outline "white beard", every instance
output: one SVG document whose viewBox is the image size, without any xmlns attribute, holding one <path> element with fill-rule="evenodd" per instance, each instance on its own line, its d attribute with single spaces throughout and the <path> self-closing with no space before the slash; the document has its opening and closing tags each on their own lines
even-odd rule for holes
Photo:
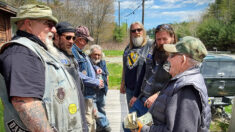
<svg viewBox="0 0 235 132">
<path fill-rule="evenodd" d="M 53 44 L 53 40 L 51 38 L 52 38 L 54 37 L 49 38 L 51 37 L 48 37 L 52 35 L 53 36 L 53 34 L 52 33 L 48 33 L 48 35 L 45 41 L 46 45 L 46 47 L 47 47 L 49 52 L 57 57 L 59 57 L 59 55 L 58 51 L 54 45 Z"/>
<path fill-rule="evenodd" d="M 94 64 L 98 64 L 101 60 L 101 59 L 96 60 L 91 58 L 91 59 Z"/>
<path fill-rule="evenodd" d="M 132 41 L 134 46 L 136 47 L 140 47 L 142 45 L 143 41 L 143 37 L 135 37 L 137 38 L 133 37 L 132 36 Z"/>
</svg>

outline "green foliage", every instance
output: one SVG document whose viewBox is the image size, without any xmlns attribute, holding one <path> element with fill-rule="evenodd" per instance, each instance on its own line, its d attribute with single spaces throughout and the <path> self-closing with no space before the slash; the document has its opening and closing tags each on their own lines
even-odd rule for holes
<svg viewBox="0 0 235 132">
<path fill-rule="evenodd" d="M 234 34 L 235 36 L 235 23 L 227 24 L 226 24 L 219 20 L 213 17 L 209 17 L 211 18 L 204 19 L 203 23 L 201 23 L 198 27 L 197 31 L 197 35 L 204 43 L 209 50 L 211 50 L 214 48 L 212 47 L 217 47 L 218 50 L 230 50 L 231 46 L 235 43 Z"/>
<path fill-rule="evenodd" d="M 118 89 L 120 86 L 121 82 L 122 70 L 122 66 L 121 64 L 113 63 L 109 63 L 108 65 L 107 63 L 107 67 L 109 72 L 109 89 Z"/>
<path fill-rule="evenodd" d="M 4 127 L 3 112 L 3 105 L 1 99 L 0 100 L 0 130 L 2 131 L 3 130 L 4 131 L 5 130 Z"/>
<path fill-rule="evenodd" d="M 192 21 L 191 22 L 187 22 L 177 23 L 173 24 L 172 26 L 177 37 L 177 38 L 181 38 L 185 36 L 196 36 L 196 30 L 198 23 L 199 22 Z"/>
<path fill-rule="evenodd" d="M 122 23 L 122 24 L 119 29 L 119 26 L 116 24 L 113 35 L 113 39 L 117 42 L 122 42 L 127 35 L 127 30 L 126 32 L 127 28 L 127 24 L 126 23 Z"/>
<path fill-rule="evenodd" d="M 153 29 L 146 30 L 148 31 L 146 32 L 149 37 L 149 38 L 154 39 L 155 39 L 155 28 L 151 28 Z"/>
<path fill-rule="evenodd" d="M 123 50 L 105 50 L 103 51 L 105 55 L 106 56 L 122 56 L 123 54 Z"/>
</svg>

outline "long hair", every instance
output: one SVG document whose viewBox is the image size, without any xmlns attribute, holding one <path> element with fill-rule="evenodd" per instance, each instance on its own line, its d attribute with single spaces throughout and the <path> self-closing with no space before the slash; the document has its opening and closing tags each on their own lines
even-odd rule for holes
<svg viewBox="0 0 235 132">
<path fill-rule="evenodd" d="M 155 44 L 157 44 L 156 37 L 155 38 L 155 40 L 153 45 L 154 46 L 155 46 L 153 52 L 153 57 L 154 57 L 153 61 L 154 65 L 156 60 L 159 64 L 160 64 L 164 63 L 166 60 L 168 56 L 168 55 L 165 51 L 161 51 L 158 46 L 158 45 L 154 45 Z M 172 25 L 166 24 L 160 24 L 162 25 L 158 25 L 155 30 L 155 34 L 156 36 L 156 33 L 163 31 L 167 31 L 165 32 L 169 33 L 170 37 L 173 37 L 174 39 L 173 43 L 175 44 L 178 41 L 173 29 L 171 26 Z"/>
<path fill-rule="evenodd" d="M 136 24 L 140 26 L 143 30 L 143 41 L 141 46 L 143 46 L 147 43 L 146 30 L 144 29 L 144 25 L 142 23 L 138 22 L 135 22 L 130 25 L 130 29 L 129 33 L 130 35 L 129 34 L 130 38 L 130 42 L 129 46 L 130 44 L 130 49 L 133 48 L 132 35 L 131 30 L 133 25 L 137 25 Z"/>
</svg>

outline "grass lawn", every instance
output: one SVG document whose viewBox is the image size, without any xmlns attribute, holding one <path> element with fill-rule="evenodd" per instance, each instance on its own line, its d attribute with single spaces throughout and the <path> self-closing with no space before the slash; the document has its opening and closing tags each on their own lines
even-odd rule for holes
<svg viewBox="0 0 235 132">
<path fill-rule="evenodd" d="M 108 63 L 107 66 L 109 73 L 109 89 L 119 89 L 120 87 L 121 82 L 122 70 L 122 66 L 121 64 L 113 63 Z"/>
<path fill-rule="evenodd" d="M 3 117 L 3 107 L 1 99 L 0 100 L 0 130 L 1 132 L 5 130 L 4 128 Z"/>
<path fill-rule="evenodd" d="M 103 51 L 106 57 L 107 56 L 112 57 L 115 56 L 122 56 L 123 55 L 123 51 L 121 50 L 105 50 Z"/>
</svg>

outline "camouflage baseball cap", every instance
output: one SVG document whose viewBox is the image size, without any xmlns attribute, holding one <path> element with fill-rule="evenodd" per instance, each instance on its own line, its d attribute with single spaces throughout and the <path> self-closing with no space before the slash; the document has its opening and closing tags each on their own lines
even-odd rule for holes
<svg viewBox="0 0 235 132">
<path fill-rule="evenodd" d="M 50 7 L 44 5 L 40 5 L 31 4 L 27 5 L 24 5 L 20 7 L 19 8 L 17 14 L 17 16 L 15 17 L 11 17 L 11 22 L 14 23 L 15 23 L 21 20 L 28 19 L 43 19 L 50 20 L 56 23 L 58 22 L 57 18 L 56 18 L 52 15 L 52 11 Z"/>
<path fill-rule="evenodd" d="M 188 36 L 184 37 L 180 40 L 180 41 L 175 44 L 164 44 L 163 47 L 166 52 L 173 53 L 181 53 L 189 55 L 190 57 L 196 60 L 201 62 L 203 59 L 207 54 L 207 50 L 203 43 L 198 39 L 194 37 Z"/>
</svg>

